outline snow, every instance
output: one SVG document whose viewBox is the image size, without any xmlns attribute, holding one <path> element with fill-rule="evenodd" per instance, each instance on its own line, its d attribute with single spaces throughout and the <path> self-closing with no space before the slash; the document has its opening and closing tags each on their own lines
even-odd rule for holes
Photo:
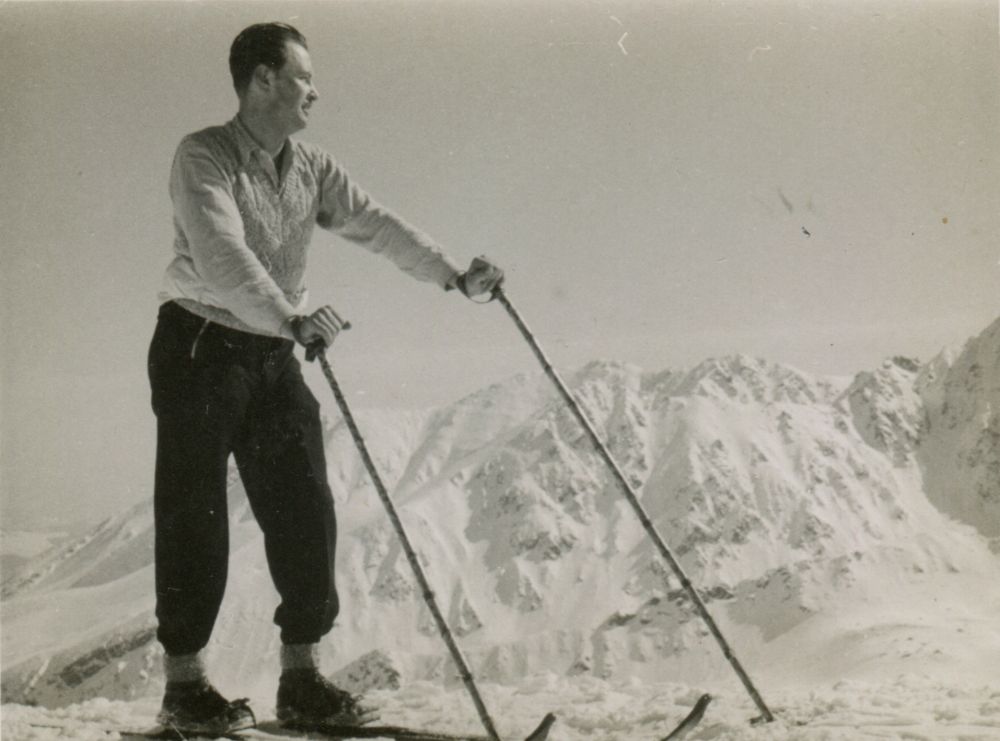
<svg viewBox="0 0 1000 741">
<path fill-rule="evenodd" d="M 505 738 L 523 738 L 549 710 L 559 715 L 552 741 L 660 739 L 705 691 L 716 697 L 694 739 L 1000 739 L 1000 365 L 1000 320 L 973 339 L 925 364 L 898 356 L 851 379 L 819 378 L 747 355 L 708 360 L 689 370 L 648 373 L 631 365 L 599 360 L 565 376 L 776 717 L 774 724 L 752 726 L 756 708 L 573 418 L 542 374 L 518 376 L 435 411 L 360 413 L 357 418 L 449 621 Z M 3 739 L 114 738 L 113 729 L 149 727 L 163 684 L 152 607 L 152 517 L 149 503 L 141 503 L 83 535 L 44 549 L 36 545 L 3 581 Z M 379 706 L 385 722 L 462 731 L 480 727 L 342 421 L 327 419 L 328 459 L 341 527 L 337 576 L 345 609 L 321 651 L 336 680 Z M 231 578 L 208 657 L 212 680 L 230 696 L 249 696 L 260 716 L 272 715 L 279 641 L 271 619 L 276 602 L 259 535 L 235 473 L 230 480 Z"/>
<path fill-rule="evenodd" d="M 946 683 L 914 675 L 905 675 L 879 684 L 845 679 L 819 691 L 774 691 L 770 700 L 777 719 L 771 724 L 750 725 L 758 713 L 745 694 L 728 691 L 716 694 L 698 730 L 688 738 L 704 741 L 820 741 L 874 739 L 988 741 L 1000 738 L 1000 687 L 970 683 Z M 652 741 L 663 737 L 692 707 L 700 692 L 682 684 L 603 680 L 590 677 L 573 679 L 548 674 L 532 676 L 514 685 L 484 684 L 483 693 L 494 714 L 503 739 L 523 739 L 548 711 L 559 717 L 550 735 L 551 741 Z M 57 710 L 9 705 L 3 707 L 3 738 L 27 741 L 47 741 L 51 739 L 120 739 L 119 730 L 148 728 L 157 704 L 151 700 L 127 702 L 96 699 Z M 369 698 L 380 706 L 382 722 L 458 732 L 483 733 L 463 691 L 419 681 L 396 691 L 377 691 Z M 262 698 L 256 706 L 268 707 Z"/>
<path fill-rule="evenodd" d="M 26 564 L 70 537 L 68 533 L 61 531 L 48 530 L 44 531 L 0 530 L 0 573 L 5 581 L 19 573 Z"/>
<path fill-rule="evenodd" d="M 45 531 L 41 532 L 12 530 L 0 530 L 0 548 L 4 557 L 13 557 L 23 559 L 33 558 L 45 552 L 61 539 L 66 537 L 66 533 L 59 531 Z"/>
</svg>

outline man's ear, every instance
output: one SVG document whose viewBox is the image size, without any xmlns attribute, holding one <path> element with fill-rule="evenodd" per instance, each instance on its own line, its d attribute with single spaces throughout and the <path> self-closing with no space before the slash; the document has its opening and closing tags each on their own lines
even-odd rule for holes
<svg viewBox="0 0 1000 741">
<path fill-rule="evenodd" d="M 274 77 L 274 72 L 271 68 L 264 64 L 259 64 L 255 69 L 253 75 L 253 81 L 259 86 L 261 90 L 269 90 L 272 84 Z"/>
</svg>

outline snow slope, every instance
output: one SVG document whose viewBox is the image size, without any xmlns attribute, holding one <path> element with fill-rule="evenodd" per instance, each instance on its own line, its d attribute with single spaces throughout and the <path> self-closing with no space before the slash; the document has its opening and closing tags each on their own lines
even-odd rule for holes
<svg viewBox="0 0 1000 741">
<path fill-rule="evenodd" d="M 657 723 L 678 715 L 706 685 L 727 699 L 703 738 L 859 738 L 840 728 L 887 727 L 939 728 L 926 738 L 999 738 L 1000 568 L 1000 329 L 999 320 L 960 349 L 923 364 L 899 357 L 847 381 L 812 377 L 789 367 L 743 356 L 711 359 L 689 370 L 651 373 L 615 362 L 593 362 L 566 378 L 638 491 L 658 530 L 677 556 L 765 696 L 784 706 L 785 735 L 744 735 L 751 709 L 729 667 L 575 422 L 543 375 L 520 376 L 432 412 L 358 414 L 358 419 L 459 642 L 511 721 L 531 725 L 547 702 L 562 708 L 562 738 L 655 738 Z M 152 612 L 151 511 L 145 503 L 106 522 L 87 536 L 40 557 L 3 584 L 3 700 L 8 703 L 37 703 L 66 712 L 4 707 L 5 732 L 25 733 L 32 713 L 128 717 L 148 717 L 162 688 Z M 343 424 L 332 415 L 327 427 L 330 469 L 341 526 L 338 577 L 345 610 L 323 648 L 327 664 L 360 689 L 371 689 L 398 718 L 432 722 L 419 713 L 468 704 L 457 692 L 451 664 Z M 276 683 L 277 633 L 270 621 L 276 603 L 257 530 L 234 475 L 230 498 L 233 535 L 230 586 L 209 655 L 213 677 L 224 691 L 256 698 L 267 709 Z M 828 729 L 827 735 L 809 735 L 790 718 Z"/>
<path fill-rule="evenodd" d="M 71 534 L 61 531 L 44 531 L 0 530 L 0 573 L 5 582 L 14 578 L 32 560 L 69 539 Z"/>
</svg>

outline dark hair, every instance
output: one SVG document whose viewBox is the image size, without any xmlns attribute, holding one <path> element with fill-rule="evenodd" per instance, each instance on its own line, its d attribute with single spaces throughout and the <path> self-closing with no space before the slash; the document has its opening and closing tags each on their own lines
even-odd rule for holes
<svg viewBox="0 0 1000 741">
<path fill-rule="evenodd" d="M 286 63 L 285 43 L 291 41 L 307 48 L 306 39 L 298 30 L 287 24 L 274 22 L 251 25 L 240 32 L 234 40 L 230 49 L 229 64 L 234 86 L 238 94 L 243 94 L 249 86 L 253 73 L 259 65 L 263 64 L 277 71 Z"/>
</svg>

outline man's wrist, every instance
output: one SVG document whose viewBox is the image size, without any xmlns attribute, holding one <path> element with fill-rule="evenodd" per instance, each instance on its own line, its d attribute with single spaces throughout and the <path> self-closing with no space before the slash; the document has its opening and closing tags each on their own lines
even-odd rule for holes
<svg viewBox="0 0 1000 741">
<path fill-rule="evenodd" d="M 287 326 L 292 339 L 300 344 L 304 345 L 301 333 L 301 326 L 306 317 L 299 315 L 293 315 L 286 320 L 286 326 Z"/>
</svg>

